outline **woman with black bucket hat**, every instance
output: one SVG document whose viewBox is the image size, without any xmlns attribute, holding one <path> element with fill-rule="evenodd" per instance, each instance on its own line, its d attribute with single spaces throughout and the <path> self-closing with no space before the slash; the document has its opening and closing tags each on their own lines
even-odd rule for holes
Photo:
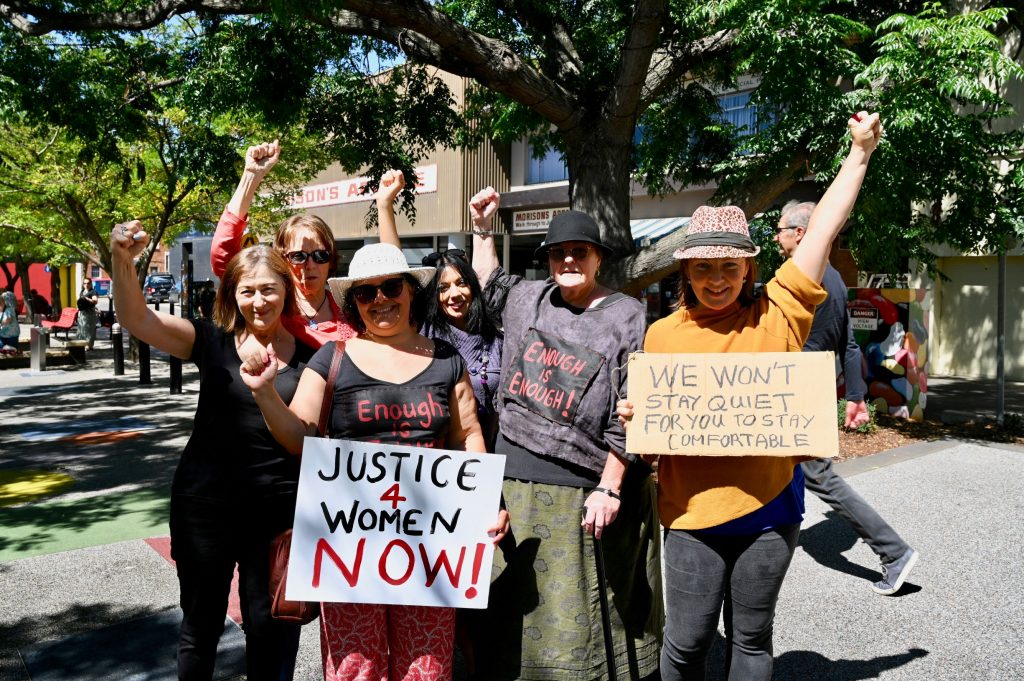
<svg viewBox="0 0 1024 681">
<path fill-rule="evenodd" d="M 619 678 L 643 678 L 657 673 L 662 616 L 659 549 L 653 484 L 646 465 L 625 453 L 625 433 L 615 414 L 616 395 L 625 393 L 627 357 L 641 347 L 646 324 L 644 306 L 635 299 L 602 286 L 597 280 L 602 262 L 610 253 L 593 218 L 579 211 L 568 211 L 553 218 L 536 256 L 547 259 L 552 275 L 544 281 L 527 281 L 500 269 L 488 226 L 501 200 L 490 187 L 471 198 L 470 209 L 474 224 L 474 266 L 491 303 L 501 308 L 505 337 L 498 402 L 499 430 L 495 451 L 507 455 L 503 493 L 513 526 L 495 554 L 490 601 L 476 632 L 477 678 L 496 681 L 519 678 L 556 681 L 608 679 L 599 597 L 602 587 L 609 591 L 612 646 Z M 602 539 L 608 584 L 599 585 L 593 543 L 587 535 Z"/>
</svg>

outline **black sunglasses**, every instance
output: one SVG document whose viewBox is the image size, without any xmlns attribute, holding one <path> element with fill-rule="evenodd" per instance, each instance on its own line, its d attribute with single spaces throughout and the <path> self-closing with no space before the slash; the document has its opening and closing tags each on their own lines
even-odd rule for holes
<svg viewBox="0 0 1024 681">
<path fill-rule="evenodd" d="M 785 227 L 774 226 L 773 228 L 772 226 L 772 231 L 776 233 L 780 233 L 783 231 L 787 230 L 796 229 L 796 226 L 783 226 Z"/>
<path fill-rule="evenodd" d="M 569 249 L 553 246 L 548 249 L 548 253 L 549 257 L 557 261 L 561 261 L 565 259 L 566 255 L 571 255 L 574 261 L 581 261 L 587 258 L 591 250 L 589 246 L 577 246 Z"/>
<path fill-rule="evenodd" d="M 404 289 L 404 285 L 406 280 L 402 277 L 394 277 L 386 280 L 379 285 L 365 284 L 352 287 L 351 292 L 352 296 L 358 303 L 366 305 L 371 303 L 376 299 L 379 290 L 386 298 L 393 299 L 399 297 Z"/>
<path fill-rule="evenodd" d="M 312 258 L 313 261 L 318 264 L 324 264 L 329 262 L 331 258 L 330 251 L 323 249 L 318 249 L 311 252 L 299 251 L 289 252 L 285 254 L 286 259 L 293 264 L 300 265 L 305 263 L 308 258 Z"/>
<path fill-rule="evenodd" d="M 421 262 L 424 266 L 437 267 L 442 257 L 449 258 L 456 257 L 466 261 L 467 255 L 463 249 L 449 249 L 442 252 L 434 252 L 422 257 Z"/>
</svg>

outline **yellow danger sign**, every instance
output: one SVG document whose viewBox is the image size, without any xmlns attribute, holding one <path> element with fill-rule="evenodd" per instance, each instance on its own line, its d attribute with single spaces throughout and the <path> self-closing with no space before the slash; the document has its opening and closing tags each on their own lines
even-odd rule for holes
<svg viewBox="0 0 1024 681">
<path fill-rule="evenodd" d="M 255 235 L 251 233 L 247 233 L 243 236 L 241 245 L 242 249 L 251 247 L 257 245 L 259 242 Z"/>
</svg>

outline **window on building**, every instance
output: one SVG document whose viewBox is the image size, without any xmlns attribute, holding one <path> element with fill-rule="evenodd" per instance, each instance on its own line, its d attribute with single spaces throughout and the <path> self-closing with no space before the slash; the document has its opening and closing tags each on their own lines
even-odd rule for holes
<svg viewBox="0 0 1024 681">
<path fill-rule="evenodd" d="M 568 167 L 560 152 L 554 149 L 548 149 L 542 158 L 535 158 L 527 144 L 526 184 L 534 184 L 560 181 L 568 179 Z"/>
<path fill-rule="evenodd" d="M 101 268 L 97 265 L 91 265 L 90 268 L 90 275 L 89 275 L 91 279 L 99 278 L 101 273 Z"/>
<path fill-rule="evenodd" d="M 760 121 L 758 107 L 750 101 L 751 91 L 746 91 L 722 95 L 717 98 L 722 110 L 721 117 L 722 121 L 736 127 L 740 136 L 746 136 L 767 128 L 770 122 L 765 116 Z"/>
</svg>

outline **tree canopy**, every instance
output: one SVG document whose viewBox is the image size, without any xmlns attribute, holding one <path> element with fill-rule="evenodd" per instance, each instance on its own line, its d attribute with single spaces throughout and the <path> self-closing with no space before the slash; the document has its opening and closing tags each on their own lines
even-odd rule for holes
<svg viewBox="0 0 1024 681">
<path fill-rule="evenodd" d="M 1013 114 L 1001 93 L 1023 70 L 1001 51 L 1004 36 L 1020 29 L 1020 14 L 998 8 L 970 11 L 937 3 L 888 0 L 877 3 L 805 0 L 592 0 L 587 2 L 544 0 L 125 0 L 71 0 L 58 4 L 8 0 L 0 6 L 0 46 L 5 66 L 0 90 L 43 93 L 62 81 L 70 92 L 60 104 L 35 102 L 37 114 L 70 125 L 103 154 L 102 138 L 113 121 L 121 134 L 141 124 L 131 109 L 166 90 L 175 90 L 190 121 L 253 116 L 268 125 L 298 125 L 346 169 L 408 167 L 432 147 L 475 143 L 486 135 L 505 141 L 524 137 L 562 152 L 568 164 L 571 204 L 594 215 L 621 259 L 604 271 L 614 285 L 642 285 L 664 274 L 679 234 L 635 254 L 629 231 L 630 181 L 635 178 L 655 194 L 704 182 L 717 186 L 712 203 L 740 205 L 750 217 L 770 209 L 793 183 L 810 175 L 827 183 L 844 152 L 845 121 L 853 110 L 880 110 L 887 130 L 855 212 L 852 242 L 863 270 L 901 271 L 909 257 L 929 263 L 928 243 L 945 243 L 964 250 L 999 247 L 1021 234 L 1021 130 L 995 131 L 991 123 Z M 66 40 L 115 56 L 110 70 L 51 71 L 44 55 Z M 750 130 L 725 124 L 718 98 L 745 76 L 753 77 L 757 120 Z M 476 85 L 463 110 L 426 66 L 470 78 Z M 381 61 L 402 64 L 386 78 L 374 77 Z M 122 78 L 117 97 L 111 73 Z"/>
</svg>

